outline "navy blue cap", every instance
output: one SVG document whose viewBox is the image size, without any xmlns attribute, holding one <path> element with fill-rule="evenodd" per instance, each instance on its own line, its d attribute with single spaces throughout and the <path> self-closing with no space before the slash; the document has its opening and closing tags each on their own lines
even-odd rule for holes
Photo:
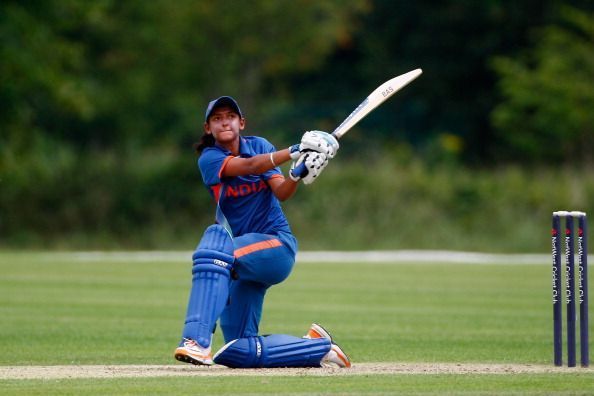
<svg viewBox="0 0 594 396">
<path fill-rule="evenodd" d="M 214 100 L 213 100 L 208 104 L 205 115 L 205 122 L 208 122 L 208 119 L 215 108 L 223 106 L 228 106 L 234 110 L 242 119 L 243 117 L 242 113 L 236 101 L 232 97 L 228 96 L 222 96 Z"/>
</svg>

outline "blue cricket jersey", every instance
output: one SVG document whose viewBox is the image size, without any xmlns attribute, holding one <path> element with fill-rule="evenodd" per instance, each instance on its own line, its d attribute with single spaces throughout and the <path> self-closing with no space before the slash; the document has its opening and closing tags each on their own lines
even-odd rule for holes
<svg viewBox="0 0 594 396">
<path fill-rule="evenodd" d="M 222 177 L 223 170 L 227 163 L 234 156 L 231 152 L 220 146 L 216 145 L 204 149 L 198 160 L 198 165 L 204 183 L 213 197 L 218 203 L 232 230 L 235 237 L 250 233 L 276 234 L 281 231 L 291 233 L 289 225 L 278 200 L 274 195 L 268 185 L 267 181 L 276 177 L 283 177 L 278 166 L 260 175 L 250 175 L 234 177 Z M 246 158 L 252 157 L 258 154 L 268 153 L 276 151 L 275 147 L 264 138 L 253 136 L 240 136 L 239 157 Z"/>
</svg>

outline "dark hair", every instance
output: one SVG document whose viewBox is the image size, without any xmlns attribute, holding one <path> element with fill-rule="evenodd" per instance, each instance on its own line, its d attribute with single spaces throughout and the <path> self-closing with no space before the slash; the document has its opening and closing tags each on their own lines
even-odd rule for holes
<svg viewBox="0 0 594 396">
<path fill-rule="evenodd" d="M 205 148 L 214 146 L 215 142 L 214 136 L 205 132 L 203 132 L 205 133 L 201 136 L 200 141 L 193 144 L 193 148 L 197 154 L 200 154 Z"/>
</svg>

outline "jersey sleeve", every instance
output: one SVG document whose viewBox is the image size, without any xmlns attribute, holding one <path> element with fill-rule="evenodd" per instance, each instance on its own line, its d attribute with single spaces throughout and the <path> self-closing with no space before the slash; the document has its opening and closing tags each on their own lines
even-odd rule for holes
<svg viewBox="0 0 594 396">
<path fill-rule="evenodd" d="M 219 150 L 206 148 L 198 160 L 198 166 L 202 176 L 205 185 L 209 186 L 213 186 L 221 183 L 221 175 L 226 163 L 234 156 L 227 155 L 223 152 Z"/>
</svg>

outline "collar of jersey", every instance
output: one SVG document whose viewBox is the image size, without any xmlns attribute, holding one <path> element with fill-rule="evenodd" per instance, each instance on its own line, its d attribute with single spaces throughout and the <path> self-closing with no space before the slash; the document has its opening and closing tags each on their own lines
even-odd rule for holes
<svg viewBox="0 0 594 396">
<path fill-rule="evenodd" d="M 239 155 L 241 157 L 251 157 L 255 155 L 252 149 L 245 138 L 242 136 L 240 136 Z M 230 151 L 223 147 L 215 143 L 215 146 L 221 150 L 226 154 L 229 155 L 233 155 Z"/>
</svg>

